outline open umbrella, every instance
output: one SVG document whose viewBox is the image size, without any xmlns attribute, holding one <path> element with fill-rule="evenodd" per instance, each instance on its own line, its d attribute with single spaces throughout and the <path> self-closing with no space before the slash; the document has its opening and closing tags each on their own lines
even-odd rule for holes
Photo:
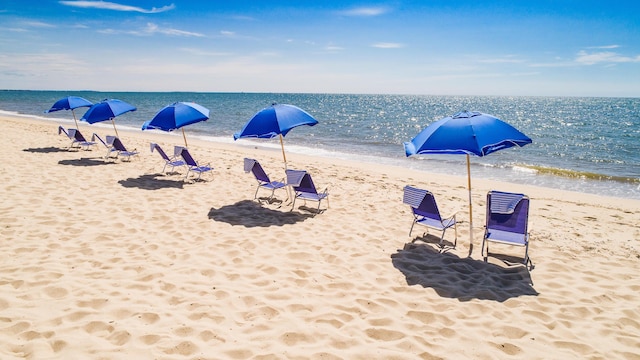
<svg viewBox="0 0 640 360">
<path fill-rule="evenodd" d="M 157 113 L 154 118 L 145 122 L 142 126 L 142 130 L 153 129 L 163 130 L 168 132 L 177 129 L 182 128 L 182 133 L 186 148 L 187 146 L 187 142 L 183 127 L 195 123 L 208 120 L 210 111 L 206 108 L 198 104 L 191 102 L 177 102 L 166 106 Z"/>
<path fill-rule="evenodd" d="M 74 120 L 77 128 L 78 124 L 75 114 L 74 109 L 81 107 L 89 107 L 93 105 L 93 103 L 81 97 L 73 96 L 69 96 L 59 100 L 54 103 L 50 109 L 45 111 L 45 113 L 48 113 L 63 110 L 71 110 L 73 115 Z"/>
<path fill-rule="evenodd" d="M 283 138 L 292 129 L 298 126 L 304 125 L 313 126 L 319 122 L 305 111 L 293 105 L 283 104 L 272 104 L 271 106 L 263 109 L 258 112 L 246 123 L 241 131 L 234 134 L 234 140 L 241 138 L 272 138 L 279 135 L 285 168 L 288 166 L 284 149 Z"/>
<path fill-rule="evenodd" d="M 472 213 L 470 165 L 469 156 L 474 155 L 482 157 L 496 151 L 515 146 L 521 147 L 532 142 L 530 138 L 509 124 L 491 115 L 478 112 L 472 112 L 464 111 L 437 121 L 431 124 L 423 130 L 412 140 L 404 143 L 406 157 L 418 154 L 465 154 L 467 161 L 468 185 L 469 196 L 470 246 L 473 238 L 472 233 Z"/>
<path fill-rule="evenodd" d="M 114 118 L 124 113 L 137 110 L 135 106 L 117 99 L 106 99 L 93 105 L 86 112 L 81 119 L 91 124 L 98 122 L 109 120 L 112 122 L 116 136 L 118 136 L 117 130 L 115 124 Z"/>
</svg>

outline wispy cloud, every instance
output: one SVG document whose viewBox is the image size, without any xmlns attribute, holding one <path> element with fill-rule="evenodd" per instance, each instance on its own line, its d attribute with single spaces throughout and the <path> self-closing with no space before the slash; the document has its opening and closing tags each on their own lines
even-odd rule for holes
<svg viewBox="0 0 640 360">
<path fill-rule="evenodd" d="M 120 4 L 111 2 L 101 1 L 60 1 L 59 3 L 63 5 L 82 8 L 90 8 L 111 10 L 120 11 L 124 11 L 146 13 L 146 14 L 159 13 L 175 9 L 175 5 L 173 4 L 165 6 L 159 8 L 153 7 L 149 10 L 142 8 L 134 6 Z"/>
<path fill-rule="evenodd" d="M 624 56 L 617 53 L 608 51 L 600 52 L 596 52 L 590 53 L 581 49 L 578 53 L 575 59 L 576 63 L 587 65 L 592 65 L 606 63 L 604 64 L 621 63 L 627 63 L 640 62 L 640 55 L 634 57 Z"/>
<path fill-rule="evenodd" d="M 344 50 L 344 48 L 339 46 L 333 45 L 327 45 L 324 49 L 331 52 L 340 51 Z"/>
<path fill-rule="evenodd" d="M 588 49 L 613 49 L 621 47 L 618 45 L 606 45 L 604 46 L 596 46 L 588 47 Z"/>
<path fill-rule="evenodd" d="M 377 48 L 388 49 L 403 48 L 404 46 L 403 44 L 397 43 L 382 42 L 380 43 L 376 43 L 371 45 L 371 47 Z"/>
<path fill-rule="evenodd" d="M 199 56 L 211 57 L 228 56 L 232 55 L 232 53 L 226 52 L 218 52 L 193 48 L 181 48 L 180 50 L 187 53 L 194 55 Z"/>
<path fill-rule="evenodd" d="M 340 15 L 347 16 L 353 16 L 364 17 L 377 16 L 382 15 L 389 12 L 390 9 L 383 7 L 358 7 L 349 9 L 338 12 Z"/>
<path fill-rule="evenodd" d="M 478 60 L 478 62 L 482 63 L 491 64 L 508 64 L 510 63 L 515 64 L 520 63 L 524 63 L 525 61 L 521 59 L 519 59 L 513 56 L 505 56 L 507 57 L 493 58 L 487 58 Z"/>
<path fill-rule="evenodd" d="M 21 23 L 27 27 L 46 28 L 55 28 L 56 26 L 51 24 L 39 21 L 25 21 Z"/>
<path fill-rule="evenodd" d="M 143 29 L 139 30 L 123 30 L 107 29 L 99 30 L 98 33 L 109 34 L 127 34 L 139 36 L 150 36 L 155 34 L 159 34 L 171 36 L 192 37 L 204 37 L 205 35 L 200 33 L 192 32 L 170 28 L 162 28 L 157 25 L 153 23 L 147 23 L 147 27 Z"/>
</svg>

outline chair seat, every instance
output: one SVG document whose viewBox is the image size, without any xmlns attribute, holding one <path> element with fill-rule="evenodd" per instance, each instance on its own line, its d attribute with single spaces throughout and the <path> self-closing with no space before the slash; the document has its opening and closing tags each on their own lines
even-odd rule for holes
<svg viewBox="0 0 640 360">
<path fill-rule="evenodd" d="M 416 223 L 434 228 L 442 231 L 456 224 L 456 222 L 454 218 L 447 219 L 443 219 L 443 221 L 439 221 L 434 219 L 423 217 L 416 220 Z"/>
<path fill-rule="evenodd" d="M 301 198 L 307 200 L 319 201 L 327 197 L 329 195 L 326 193 L 319 193 L 321 194 L 316 193 L 298 192 L 295 197 Z"/>
<path fill-rule="evenodd" d="M 525 246 L 527 243 L 525 235 L 511 232 L 492 229 L 487 231 L 486 238 L 489 241 L 498 242 L 512 245 L 521 246 Z"/>
<path fill-rule="evenodd" d="M 198 167 L 194 167 L 190 168 L 190 171 L 199 172 L 207 172 L 213 170 L 213 168 L 208 166 L 196 166 Z"/>
<path fill-rule="evenodd" d="M 270 181 L 272 182 L 263 182 L 259 185 L 262 187 L 267 189 L 272 190 L 283 188 L 286 184 L 282 182 L 274 181 Z"/>
</svg>

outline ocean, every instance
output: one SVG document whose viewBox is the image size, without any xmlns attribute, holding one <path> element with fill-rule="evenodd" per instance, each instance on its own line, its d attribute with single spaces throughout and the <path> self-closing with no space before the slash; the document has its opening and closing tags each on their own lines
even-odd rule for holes
<svg viewBox="0 0 640 360">
<path fill-rule="evenodd" d="M 0 90 L 0 113 L 44 119 L 73 124 L 71 111 L 44 113 L 55 101 L 66 96 L 81 96 L 93 102 L 108 98 L 120 99 L 137 107 L 137 111 L 116 117 L 117 128 L 140 129 L 143 122 L 152 118 L 162 107 L 177 101 L 193 101 L 211 110 L 210 120 L 186 127 L 187 135 L 218 142 L 233 142 L 233 136 L 256 112 L 275 103 L 295 105 L 307 111 L 320 122 L 314 127 L 301 126 L 291 131 L 284 140 L 287 153 L 298 153 L 395 165 L 429 172 L 466 176 L 465 156 L 441 155 L 405 157 L 403 144 L 432 122 L 465 110 L 491 114 L 513 125 L 532 139 L 532 144 L 496 152 L 484 157 L 471 157 L 472 179 L 489 179 L 625 198 L 640 199 L 640 98 L 530 97 L 322 94 L 272 93 L 120 92 L 69 91 L 28 91 Z M 278 140 L 240 140 L 244 143 L 257 142 L 264 146 L 280 147 Z M 75 111 L 78 120 L 87 108 L 80 108 Z M 84 123 L 79 126 L 96 126 Z M 466 179 L 460 185 L 466 185 Z"/>
</svg>

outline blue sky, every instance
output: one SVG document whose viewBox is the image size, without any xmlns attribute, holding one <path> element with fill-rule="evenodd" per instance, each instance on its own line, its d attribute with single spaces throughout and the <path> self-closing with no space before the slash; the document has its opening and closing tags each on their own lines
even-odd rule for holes
<svg viewBox="0 0 640 360">
<path fill-rule="evenodd" d="M 178 1 L 174 0 L 58 1 L 3 0 L 0 4 L 0 88 L 46 90 L 258 92 L 357 93 L 467 95 L 639 96 L 640 90 L 640 1 L 547 0 L 475 1 L 391 1 L 373 2 L 323 1 Z"/>
</svg>

